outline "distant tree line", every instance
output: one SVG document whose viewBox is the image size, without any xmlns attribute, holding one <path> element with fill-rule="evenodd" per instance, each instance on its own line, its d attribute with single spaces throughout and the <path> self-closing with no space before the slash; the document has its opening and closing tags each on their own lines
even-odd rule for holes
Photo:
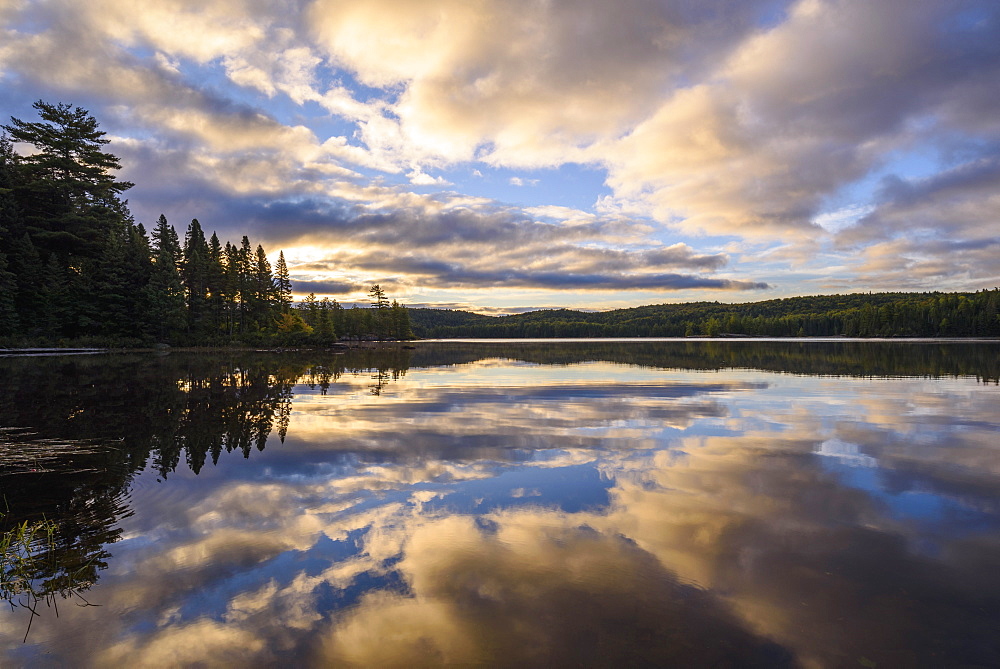
<svg viewBox="0 0 1000 669">
<path fill-rule="evenodd" d="M 897 337 L 1000 337 L 1000 288 L 969 293 L 879 293 L 813 296 L 778 299 L 746 304 L 723 304 L 712 302 L 655 305 L 593 313 L 568 310 L 547 310 L 507 316 L 488 316 L 466 312 L 423 309 L 410 309 L 414 333 L 420 338 L 668 337 L 733 335 L 785 337 L 804 336 Z"/>
<path fill-rule="evenodd" d="M 111 174 L 121 166 L 118 158 L 102 150 L 107 141 L 94 118 L 82 108 L 39 101 L 34 105 L 42 121 L 31 122 L 13 118 L 0 137 L 0 342 L 10 345 L 75 344 L 136 346 L 158 342 L 187 345 L 262 344 L 326 344 L 342 337 L 386 339 L 411 337 L 406 309 L 394 301 L 391 305 L 379 285 L 372 288 L 372 309 L 342 309 L 337 302 L 311 295 L 303 304 L 293 305 L 291 283 L 282 251 L 273 269 L 262 246 L 243 236 L 239 244 L 222 243 L 214 232 L 208 238 L 197 219 L 192 220 L 182 239 L 162 214 L 150 233 L 132 218 L 122 194 L 134 185 L 117 179 Z M 14 151 L 13 142 L 30 143 L 36 151 L 23 156 Z"/>
</svg>

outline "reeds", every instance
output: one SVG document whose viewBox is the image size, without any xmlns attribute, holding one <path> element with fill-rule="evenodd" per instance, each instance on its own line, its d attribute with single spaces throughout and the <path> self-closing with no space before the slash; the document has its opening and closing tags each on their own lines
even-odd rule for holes
<svg viewBox="0 0 1000 669">
<path fill-rule="evenodd" d="M 54 609 L 58 618 L 57 594 L 61 598 L 78 597 L 86 607 L 92 605 L 80 595 L 80 591 L 89 587 L 89 582 L 76 583 L 75 573 L 61 574 L 61 566 L 57 563 L 56 536 L 58 528 L 54 522 L 44 519 L 32 521 L 24 521 L 0 535 L 0 599 L 8 602 L 12 608 L 22 607 L 31 611 L 24 639 L 26 643 L 34 617 L 38 615 L 38 605 L 43 602 Z"/>
</svg>

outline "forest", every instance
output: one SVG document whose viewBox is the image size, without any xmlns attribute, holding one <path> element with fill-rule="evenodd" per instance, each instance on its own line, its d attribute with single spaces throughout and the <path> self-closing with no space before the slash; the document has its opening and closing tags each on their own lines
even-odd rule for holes
<svg viewBox="0 0 1000 669">
<path fill-rule="evenodd" d="M 810 337 L 814 336 L 879 337 L 1000 337 L 1000 288 L 969 293 L 867 293 L 797 297 L 742 304 L 707 302 L 653 305 L 600 312 L 583 312 L 564 309 L 537 311 L 505 316 L 489 316 L 456 310 L 409 309 L 414 335 L 425 338 L 667 337 L 726 336 Z"/>
<path fill-rule="evenodd" d="M 379 284 L 370 287 L 371 308 L 344 308 L 335 300 L 310 295 L 296 304 L 283 251 L 272 266 L 265 249 L 245 236 L 237 243 L 222 242 L 214 232 L 208 236 L 197 219 L 190 220 L 182 238 L 162 214 L 150 232 L 133 218 L 122 195 L 134 185 L 114 178 L 120 159 L 102 150 L 107 141 L 93 116 L 82 108 L 39 101 L 34 104 L 41 120 L 34 122 L 12 118 L 0 135 L 0 347 L 71 346 L 136 347 L 164 344 L 187 346 L 264 345 L 289 346 L 328 345 L 339 340 L 403 340 L 411 338 L 692 337 L 703 336 L 1000 337 L 1000 288 L 968 293 L 868 293 L 798 297 L 741 304 L 706 302 L 654 305 L 599 312 L 545 310 L 505 316 L 489 316 L 456 310 L 410 309 L 389 300 Z M 14 142 L 32 146 L 35 151 L 19 156 Z"/>
<path fill-rule="evenodd" d="M 161 343 L 186 346 L 253 345 L 327 345 L 340 339 L 410 339 L 407 311 L 375 284 L 370 290 L 371 308 L 344 309 L 337 301 L 311 295 L 298 304 L 293 303 L 291 283 L 283 251 L 272 266 L 264 249 L 243 236 L 239 243 L 222 242 L 214 232 L 208 237 L 196 218 L 189 223 L 182 239 L 162 214 L 150 232 L 134 220 L 122 195 L 135 184 L 117 180 L 112 172 L 120 168 L 119 158 L 102 150 L 107 141 L 95 118 L 82 108 L 39 101 L 34 106 L 42 120 L 35 122 L 12 118 L 0 138 L 0 346 L 96 346 L 135 347 Z M 14 149 L 15 141 L 33 146 L 35 151 L 21 156 Z"/>
</svg>

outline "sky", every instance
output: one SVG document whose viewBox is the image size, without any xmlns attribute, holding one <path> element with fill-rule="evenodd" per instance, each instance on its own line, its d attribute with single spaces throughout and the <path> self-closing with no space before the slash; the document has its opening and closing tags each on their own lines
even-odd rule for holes
<svg viewBox="0 0 1000 669">
<path fill-rule="evenodd" d="M 36 120 L 33 101 L 79 105 L 96 116 L 123 165 L 119 177 L 137 183 L 126 195 L 135 218 L 150 229 L 162 212 L 181 234 L 193 217 L 224 240 L 261 242 L 274 260 L 283 249 L 298 297 L 310 292 L 347 302 L 363 300 L 374 282 L 405 304 L 505 313 L 542 308 L 602 309 L 685 301 L 745 302 L 799 295 L 877 291 L 976 290 L 1000 286 L 1000 3 L 995 0 L 615 0 L 0 0 L 0 119 Z"/>
</svg>

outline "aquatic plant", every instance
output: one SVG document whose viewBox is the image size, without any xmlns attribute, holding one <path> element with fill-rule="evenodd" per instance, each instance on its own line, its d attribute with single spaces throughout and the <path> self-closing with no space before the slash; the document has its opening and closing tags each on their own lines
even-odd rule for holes
<svg viewBox="0 0 1000 669">
<path fill-rule="evenodd" d="M 30 611 L 28 626 L 24 638 L 26 642 L 34 617 L 38 615 L 38 605 L 42 603 L 53 608 L 58 616 L 57 598 L 77 597 L 85 607 L 93 605 L 79 594 L 90 587 L 91 582 L 83 576 L 88 565 L 69 572 L 57 562 L 56 537 L 58 526 L 53 522 L 44 518 L 40 520 L 25 520 L 0 535 L 0 599 L 9 603 L 12 608 L 23 607 Z"/>
</svg>

